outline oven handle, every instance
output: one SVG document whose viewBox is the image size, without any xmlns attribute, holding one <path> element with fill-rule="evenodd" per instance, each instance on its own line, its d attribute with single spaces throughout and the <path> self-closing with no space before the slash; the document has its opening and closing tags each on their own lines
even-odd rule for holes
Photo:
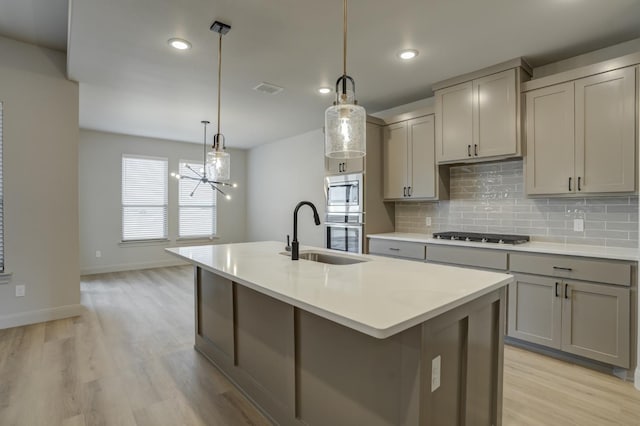
<svg viewBox="0 0 640 426">
<path fill-rule="evenodd" d="M 351 223 L 337 223 L 333 222 L 329 223 L 330 222 L 325 222 L 324 225 L 328 227 L 332 227 L 353 228 L 362 228 L 364 224 L 362 223 L 355 223 L 357 224 Z"/>
</svg>

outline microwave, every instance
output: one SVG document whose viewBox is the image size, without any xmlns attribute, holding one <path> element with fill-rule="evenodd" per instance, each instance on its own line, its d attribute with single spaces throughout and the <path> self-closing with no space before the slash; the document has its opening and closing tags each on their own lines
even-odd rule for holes
<svg viewBox="0 0 640 426">
<path fill-rule="evenodd" d="M 327 213 L 362 213 L 363 209 L 363 176 L 361 172 L 354 174 L 350 174 L 327 176 L 325 179 L 325 190 Z"/>
</svg>

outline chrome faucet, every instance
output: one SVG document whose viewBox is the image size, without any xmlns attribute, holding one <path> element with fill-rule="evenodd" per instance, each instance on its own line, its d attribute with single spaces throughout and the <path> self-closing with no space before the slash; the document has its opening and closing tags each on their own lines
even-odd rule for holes
<svg viewBox="0 0 640 426">
<path fill-rule="evenodd" d="M 303 205 L 307 205 L 311 207 L 313 211 L 314 219 L 316 226 L 320 226 L 320 219 L 316 208 L 312 202 L 306 201 L 302 201 L 297 204 L 294 210 L 293 215 L 293 240 L 291 243 L 292 250 L 291 257 L 292 260 L 299 260 L 299 243 L 297 237 L 297 217 L 298 211 Z"/>
</svg>

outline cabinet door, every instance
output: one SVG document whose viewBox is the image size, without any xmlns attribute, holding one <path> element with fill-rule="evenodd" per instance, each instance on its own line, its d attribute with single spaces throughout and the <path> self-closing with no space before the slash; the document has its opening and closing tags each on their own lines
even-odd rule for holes
<svg viewBox="0 0 640 426">
<path fill-rule="evenodd" d="M 327 173 L 331 174 L 354 173 L 358 172 L 362 172 L 364 167 L 364 163 L 363 158 L 347 159 L 343 159 L 329 158 L 325 157 L 325 168 Z"/>
<path fill-rule="evenodd" d="M 517 150 L 516 118 L 517 106 L 516 79 L 516 69 L 506 71 L 491 75 L 473 81 L 474 108 L 473 113 L 473 133 L 474 139 L 472 149 L 473 157 L 487 157 L 516 154 Z"/>
<path fill-rule="evenodd" d="M 577 188 L 580 192 L 596 193 L 619 192 L 633 192 L 635 188 L 635 138 L 636 113 L 635 98 L 635 68 L 626 68 L 612 71 L 575 81 L 575 95 L 576 177 L 579 181 Z"/>
<path fill-rule="evenodd" d="M 563 301 L 562 336 L 562 350 L 571 353 L 626 368 L 629 368 L 630 342 L 630 289 L 621 287 L 587 283 L 576 281 L 566 281 L 566 290 Z"/>
<path fill-rule="evenodd" d="M 526 166 L 526 185 L 528 194 L 564 194 L 574 191 L 576 187 L 574 168 L 574 88 L 573 81 L 532 91 L 526 93 L 526 141 L 527 145 Z"/>
<path fill-rule="evenodd" d="M 561 283 L 559 279 L 519 274 L 514 276 L 516 280 L 509 285 L 508 326 L 508 335 L 523 340 L 550 347 L 560 349 L 562 341 L 561 335 L 562 325 Z"/>
<path fill-rule="evenodd" d="M 436 91 L 436 134 L 437 156 L 438 162 L 442 162 L 458 160 L 465 160 L 471 158 L 473 141 L 473 94 L 472 81 Z"/>
<path fill-rule="evenodd" d="M 404 198 L 407 185 L 407 160 L 408 130 L 407 121 L 388 125 L 385 130 L 384 153 L 384 187 L 383 191 L 385 199 L 393 199 Z"/>
<path fill-rule="evenodd" d="M 434 115 L 427 116 L 411 120 L 408 123 L 410 147 L 408 163 L 408 186 L 410 187 L 409 194 L 411 198 L 434 198 L 436 195 L 436 173 L 435 150 L 435 130 Z"/>
</svg>

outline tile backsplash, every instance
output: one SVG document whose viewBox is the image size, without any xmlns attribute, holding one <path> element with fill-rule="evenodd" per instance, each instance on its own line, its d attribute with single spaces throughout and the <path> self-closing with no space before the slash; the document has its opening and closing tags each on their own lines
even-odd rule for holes
<svg viewBox="0 0 640 426">
<path fill-rule="evenodd" d="M 441 231 L 460 231 L 531 235 L 531 240 L 565 243 L 623 247 L 638 247 L 638 196 L 560 198 L 527 198 L 524 191 L 523 160 L 512 160 L 507 162 L 485 163 L 469 165 L 452 166 L 450 170 L 450 200 L 435 202 L 397 202 L 395 208 L 396 232 L 431 233 Z M 584 231 L 574 231 L 574 219 L 583 219 Z M 426 226 L 426 217 L 431 217 L 431 226 Z"/>
</svg>

